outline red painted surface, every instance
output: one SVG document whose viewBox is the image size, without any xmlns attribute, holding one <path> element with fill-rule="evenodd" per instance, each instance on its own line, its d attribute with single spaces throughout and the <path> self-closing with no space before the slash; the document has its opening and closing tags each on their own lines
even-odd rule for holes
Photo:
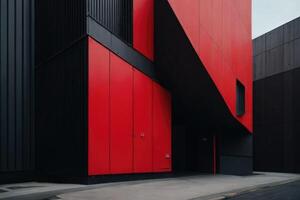
<svg viewBox="0 0 300 200">
<path fill-rule="evenodd" d="M 191 0 L 187 1 L 177 0 L 168 0 L 187 35 L 191 43 L 197 52 L 206 69 L 215 83 L 219 91 L 231 112 L 234 117 L 238 120 L 251 132 L 253 128 L 252 113 L 252 50 L 251 27 L 251 0 Z M 245 86 L 246 96 L 246 103 L 245 114 L 240 117 L 236 116 L 236 78 Z"/>
<path fill-rule="evenodd" d="M 89 50 L 89 66 L 88 87 L 88 175 L 95 175 L 138 173 L 157 172 L 164 172 L 171 171 L 171 98 L 169 93 L 163 88 L 139 71 L 134 69 L 126 62 L 114 54 L 91 38 L 89 38 L 88 46 Z"/>
<path fill-rule="evenodd" d="M 154 38 L 153 40 L 154 34 L 154 0 L 133 0 L 133 45 L 135 49 L 136 49 L 151 60 L 155 59 L 154 58 L 154 47 L 153 49 L 154 43 Z"/>
<path fill-rule="evenodd" d="M 111 172 L 112 174 L 129 173 L 133 173 L 133 70 L 131 66 L 120 58 L 115 55 L 116 54 L 111 53 L 110 60 L 111 65 L 110 66 L 110 112 L 110 154 Z"/>
<path fill-rule="evenodd" d="M 159 85 L 157 83 L 153 83 L 153 168 L 154 172 L 166 172 L 171 171 L 171 157 L 172 159 L 171 150 L 171 97 L 169 93 Z"/>
<path fill-rule="evenodd" d="M 93 40 L 89 38 L 89 69 L 88 92 L 88 160 L 88 175 L 109 174 L 109 51 L 103 47 Z"/>
<path fill-rule="evenodd" d="M 134 172 L 138 173 L 147 172 L 151 172 L 152 170 L 152 110 L 152 105 L 153 107 L 152 100 L 153 96 L 152 95 L 152 80 L 137 70 L 134 70 Z"/>
</svg>

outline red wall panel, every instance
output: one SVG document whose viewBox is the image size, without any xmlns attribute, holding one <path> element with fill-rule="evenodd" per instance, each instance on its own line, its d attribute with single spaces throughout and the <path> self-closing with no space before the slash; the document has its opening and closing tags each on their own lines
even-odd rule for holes
<svg viewBox="0 0 300 200">
<path fill-rule="evenodd" d="M 153 107 L 152 100 L 153 96 L 152 95 L 152 80 L 140 72 L 134 69 L 134 172 L 140 173 L 145 172 L 152 172 L 152 105 Z"/>
<path fill-rule="evenodd" d="M 220 93 L 223 97 L 233 116 L 238 120 L 252 133 L 252 62 L 251 15 L 251 0 L 199 0 L 200 1 L 192 0 L 187 1 L 177 0 L 169 0 L 170 5 L 174 11 L 184 30 L 209 74 L 214 81 Z M 242 116 L 237 116 L 235 104 L 236 98 L 236 80 L 239 80 L 245 86 L 246 92 L 246 113 Z M 199 16 L 199 25 L 195 24 Z M 199 32 L 197 33 L 195 27 L 199 27 Z M 195 19 L 189 19 L 189 16 L 193 16 Z"/>
<path fill-rule="evenodd" d="M 125 173 L 133 173 L 133 70 L 131 66 L 120 58 L 115 55 L 116 54 L 111 53 L 110 60 L 111 65 L 110 68 L 110 112 L 110 154 L 111 172 L 112 174 Z"/>
<path fill-rule="evenodd" d="M 99 44 L 93 40 L 94 39 L 89 38 L 89 52 L 88 89 L 88 174 L 90 175 L 109 174 L 109 51 Z"/>
<path fill-rule="evenodd" d="M 153 83 L 153 168 L 154 172 L 166 172 L 171 171 L 171 99 L 170 95 L 166 90 L 156 83 Z"/>
<path fill-rule="evenodd" d="M 132 68 L 132 66 L 91 38 L 88 38 L 88 68 L 89 72 L 88 81 L 88 175 L 120 174 L 133 173 L 162 172 L 171 171 L 171 103 L 170 94 L 164 89 L 141 72 Z"/>
<path fill-rule="evenodd" d="M 136 49 L 151 60 L 155 59 L 154 58 L 154 38 L 154 0 L 133 0 L 133 45 L 135 49 Z"/>
</svg>

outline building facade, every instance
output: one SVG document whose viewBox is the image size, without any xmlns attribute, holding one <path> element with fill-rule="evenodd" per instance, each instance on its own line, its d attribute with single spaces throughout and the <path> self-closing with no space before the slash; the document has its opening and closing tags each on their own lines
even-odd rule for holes
<svg viewBox="0 0 300 200">
<path fill-rule="evenodd" d="M 33 114 L 28 118 L 34 127 L 30 130 L 31 138 L 22 135 L 24 148 L 32 148 L 32 175 L 26 177 L 47 180 L 90 183 L 118 178 L 152 177 L 157 175 L 183 173 L 206 173 L 247 174 L 252 173 L 252 52 L 251 29 L 251 1 L 195 0 L 184 2 L 177 0 L 61 0 L 27 1 L 23 0 L 21 5 L 32 5 L 28 12 L 33 13 L 30 23 L 35 31 L 29 34 L 33 41 L 30 46 L 33 56 L 30 70 L 18 68 L 19 64 L 10 63 L 1 65 L 1 69 L 12 68 L 16 71 L 29 72 L 33 88 L 28 92 Z M 12 13 L 5 15 L 5 10 L 9 10 L 11 1 L 1 0 L 1 16 L 13 17 L 18 15 L 15 4 L 11 6 Z M 13 75 L 0 80 L 11 84 L 19 79 Z M 1 103 L 4 107 L 8 104 L 7 100 L 7 92 L 2 92 Z M 13 129 L 8 129 L 5 133 L 1 131 L 1 137 L 5 136 L 16 135 Z M 1 39 L 1 60 L 7 56 L 4 51 L 9 45 L 4 46 Z M 7 139 L 2 139 L 7 148 L 13 148 Z M 26 113 L 23 109 L 20 113 L 14 112 L 16 117 Z M 9 114 L 2 116 L 1 121 L 2 128 L 2 119 L 9 120 Z M 21 27 L 30 27 L 23 19 Z M 18 170 L 11 168 L 10 173 L 17 174 Z M 1 170 L 1 176 L 7 176 L 7 171 Z M 1 156 L 0 160 L 3 167 L 5 157 Z M 6 151 L 5 156 L 9 156 L 13 151 Z M 24 134 L 24 129 L 20 129 L 20 134 Z M 12 27 L 19 27 L 18 23 Z"/>
<path fill-rule="evenodd" d="M 297 114 L 299 107 L 300 95 L 299 84 L 300 72 L 299 68 L 300 64 L 300 59 L 298 55 L 300 54 L 300 17 L 265 34 L 253 40 L 254 52 L 254 144 L 254 164 L 255 170 L 264 171 L 270 171 L 300 173 L 300 163 L 298 143 L 300 139 L 298 134 L 300 130 L 299 121 Z"/>
<path fill-rule="evenodd" d="M 1 117 L 0 126 L 0 182 L 7 182 L 10 180 L 21 180 L 24 178 L 33 176 L 35 167 L 34 126 L 34 48 L 34 25 L 33 21 L 34 11 L 34 3 L 30 0 L 1 0 L 0 14 L 1 18 L 0 44 L 1 48 L 0 67 L 0 113 Z"/>
</svg>

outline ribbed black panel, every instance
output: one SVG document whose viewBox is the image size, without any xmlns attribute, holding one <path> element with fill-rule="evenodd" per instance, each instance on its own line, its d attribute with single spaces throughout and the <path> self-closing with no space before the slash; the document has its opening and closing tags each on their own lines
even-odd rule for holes
<svg viewBox="0 0 300 200">
<path fill-rule="evenodd" d="M 272 171 L 296 173 L 300 173 L 300 167 L 299 146 L 300 138 L 299 134 L 300 128 L 299 123 L 300 95 L 300 69 L 298 68 L 263 79 L 258 80 L 254 82 L 254 144 L 255 160 L 254 158 L 255 169 L 259 171 Z"/>
<path fill-rule="evenodd" d="M 85 12 L 86 0 L 36 0 L 36 64 L 39 66 L 41 62 L 45 62 L 51 57 L 57 54 L 62 51 L 68 47 L 83 36 L 85 32 Z"/>
<path fill-rule="evenodd" d="M 1 116 L 0 129 L 0 183 L 1 181 L 1 172 L 18 172 L 34 170 L 34 154 L 33 105 L 33 53 L 33 5 L 31 0 L 1 0 L 1 6 L 0 10 L 1 28 L 0 35 L 1 39 L 0 76 L 0 112 Z"/>
<path fill-rule="evenodd" d="M 132 27 L 133 21 L 132 17 L 133 7 L 133 0 L 88 0 L 88 15 L 95 19 L 99 23 L 121 39 L 125 41 L 130 44 L 132 44 Z"/>
<path fill-rule="evenodd" d="M 77 178 L 87 172 L 87 147 L 87 127 L 86 108 L 87 92 L 86 87 L 87 67 L 86 55 L 87 57 L 87 45 L 86 38 L 84 38 L 62 53 L 56 56 L 41 67 L 36 69 L 36 121 L 37 155 L 37 170 L 42 177 L 52 178 L 57 177 L 70 177 Z"/>
</svg>

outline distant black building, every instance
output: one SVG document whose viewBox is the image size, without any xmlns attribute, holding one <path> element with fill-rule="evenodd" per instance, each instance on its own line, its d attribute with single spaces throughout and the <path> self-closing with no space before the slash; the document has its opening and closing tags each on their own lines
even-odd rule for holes
<svg viewBox="0 0 300 200">
<path fill-rule="evenodd" d="M 255 170 L 264 171 L 293 172 L 300 172 L 300 149 L 299 145 L 300 139 L 300 117 L 298 112 L 300 111 L 300 17 L 265 34 L 253 40 L 254 52 L 254 145 L 254 164 Z"/>
</svg>

